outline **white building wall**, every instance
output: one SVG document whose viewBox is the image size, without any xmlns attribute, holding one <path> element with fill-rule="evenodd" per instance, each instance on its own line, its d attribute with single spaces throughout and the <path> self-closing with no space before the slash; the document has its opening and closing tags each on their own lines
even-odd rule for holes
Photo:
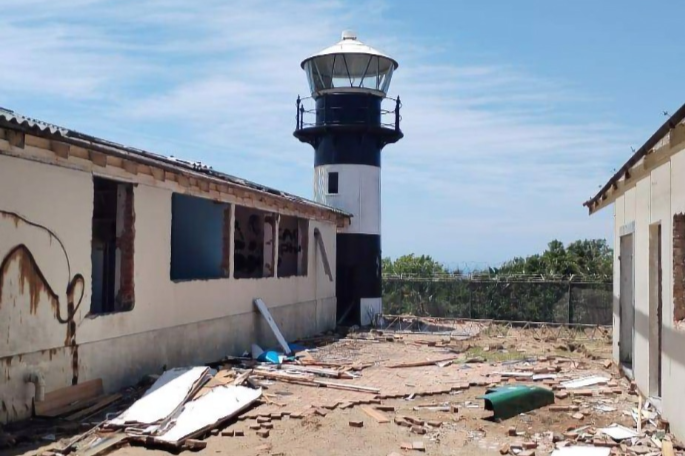
<svg viewBox="0 0 685 456">
<path fill-rule="evenodd" d="M 662 232 L 662 302 L 663 308 L 662 345 L 662 415 L 670 421 L 672 429 L 679 438 L 685 438 L 685 408 L 681 406 L 680 401 L 685 383 L 685 330 L 676 328 L 674 324 L 673 287 L 673 215 L 685 212 L 685 151 L 680 151 L 663 164 L 655 168 L 621 196 L 616 199 L 614 205 L 615 224 L 614 281 L 614 330 L 613 353 L 615 361 L 619 360 L 620 313 L 618 304 L 620 296 L 620 267 L 619 258 L 620 234 L 630 229 L 632 222 L 635 239 L 635 323 L 633 373 L 638 387 L 643 395 L 648 396 L 656 390 L 655 360 L 658 350 L 654 347 L 650 348 L 650 343 L 657 344 L 656 333 L 657 325 L 656 302 L 649 302 L 655 295 L 649 291 L 655 274 L 650 275 L 650 226 L 660 223 Z"/>
<path fill-rule="evenodd" d="M 315 242 L 314 230 L 318 228 L 325 245 L 333 278 L 335 274 L 336 224 L 329 222 L 309 221 L 308 275 L 304 277 L 249 279 L 225 279 L 172 282 L 170 277 L 171 213 L 172 190 L 140 182 L 134 188 L 135 226 L 134 267 L 135 305 L 132 311 L 88 317 L 91 297 L 91 234 L 93 203 L 93 185 L 91 173 L 0 155 L 0 209 L 13 212 L 52 231 L 54 238 L 44 229 L 29 225 L 11 216 L 0 217 L 0 262 L 15 246 L 24 245 L 36 261 L 36 269 L 24 254 L 6 262 L 0 276 L 0 422 L 28 417 L 34 387 L 23 380 L 28 371 L 37 370 L 44 375 L 48 392 L 71 384 L 73 375 L 78 375 L 79 382 L 102 377 L 108 391 L 137 382 L 143 374 L 160 371 L 162 367 L 207 362 L 248 349 L 253 342 L 268 346 L 276 343 L 268 327 L 253 307 L 252 300 L 259 296 L 267 303 L 286 338 L 293 339 L 335 327 L 335 282 L 325 274 L 321 252 Z M 67 325 L 58 321 L 57 316 L 67 317 L 67 285 L 76 274 L 83 274 L 86 287 L 77 286 L 75 306 L 82 291 L 82 302 L 75 315 L 76 350 L 67 346 Z M 58 239 L 62 242 L 68 256 L 70 272 Z M 58 299 L 50 299 L 49 288 L 55 292 Z"/>
</svg>

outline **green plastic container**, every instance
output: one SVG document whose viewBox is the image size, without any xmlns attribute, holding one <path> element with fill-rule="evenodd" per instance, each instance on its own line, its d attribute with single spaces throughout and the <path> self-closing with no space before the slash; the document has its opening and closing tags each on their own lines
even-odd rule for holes
<svg viewBox="0 0 685 456">
<path fill-rule="evenodd" d="M 494 411 L 493 419 L 507 419 L 523 413 L 543 407 L 554 403 L 555 400 L 553 392 L 547 389 L 534 386 L 516 385 L 487 389 L 486 394 L 478 398 L 484 399 L 485 405 L 485 410 Z"/>
</svg>

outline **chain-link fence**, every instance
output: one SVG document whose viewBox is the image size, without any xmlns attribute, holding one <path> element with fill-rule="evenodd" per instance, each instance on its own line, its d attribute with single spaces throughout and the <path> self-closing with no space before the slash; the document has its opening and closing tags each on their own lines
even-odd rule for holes
<svg viewBox="0 0 685 456">
<path fill-rule="evenodd" d="M 500 277 L 469 275 L 465 276 L 439 276 L 427 277 L 405 276 L 385 276 L 383 282 L 383 301 L 384 313 L 393 315 L 408 314 L 419 316 L 539 322 L 608 325 L 612 324 L 612 282 L 606 277 L 590 277 L 498 276 Z"/>
</svg>

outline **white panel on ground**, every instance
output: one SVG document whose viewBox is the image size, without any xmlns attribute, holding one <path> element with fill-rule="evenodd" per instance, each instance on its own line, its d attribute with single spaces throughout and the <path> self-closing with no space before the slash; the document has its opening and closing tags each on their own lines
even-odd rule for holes
<svg viewBox="0 0 685 456">
<path fill-rule="evenodd" d="M 194 367 L 192 368 L 177 368 L 166 371 L 140 399 L 120 415 L 109 422 L 109 424 L 122 426 L 128 423 L 134 423 L 151 424 L 159 422 L 168 417 L 178 409 L 207 379 L 209 368 L 205 367 Z"/>
<path fill-rule="evenodd" d="M 361 322 L 362 326 L 370 325 L 373 321 L 375 316 L 382 313 L 382 298 L 360 298 L 361 314 Z"/>
<path fill-rule="evenodd" d="M 315 168 L 314 181 L 314 193 L 316 201 L 348 212 L 353 215 L 350 226 L 342 230 L 343 233 L 380 234 L 381 212 L 381 168 L 373 166 L 365 165 L 339 164 L 335 165 L 323 165 Z M 328 194 L 328 175 L 332 172 L 338 172 L 338 194 Z"/>
<path fill-rule="evenodd" d="M 187 403 L 177 418 L 172 428 L 162 435 L 155 438 L 161 441 L 176 444 L 186 438 L 195 436 L 234 416 L 261 397 L 262 391 L 240 386 L 221 386 L 213 388 L 210 392 L 196 400 Z"/>
<path fill-rule="evenodd" d="M 265 303 L 259 298 L 256 298 L 253 302 L 267 322 L 275 336 L 277 340 L 283 349 L 285 354 L 288 355 L 291 353 L 290 347 L 288 345 L 274 320 L 269 311 Z"/>
</svg>

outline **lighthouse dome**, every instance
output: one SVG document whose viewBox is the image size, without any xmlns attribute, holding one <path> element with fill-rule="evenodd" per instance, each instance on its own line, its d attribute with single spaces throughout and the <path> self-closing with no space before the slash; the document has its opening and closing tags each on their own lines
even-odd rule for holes
<svg viewBox="0 0 685 456">
<path fill-rule="evenodd" d="M 329 92 L 370 92 L 382 96 L 386 95 L 391 81 L 393 72 L 399 66 L 397 61 L 377 50 L 359 41 L 355 33 L 351 31 L 344 31 L 341 40 L 337 43 L 304 60 L 300 65 L 306 72 L 312 96 Z"/>
</svg>

